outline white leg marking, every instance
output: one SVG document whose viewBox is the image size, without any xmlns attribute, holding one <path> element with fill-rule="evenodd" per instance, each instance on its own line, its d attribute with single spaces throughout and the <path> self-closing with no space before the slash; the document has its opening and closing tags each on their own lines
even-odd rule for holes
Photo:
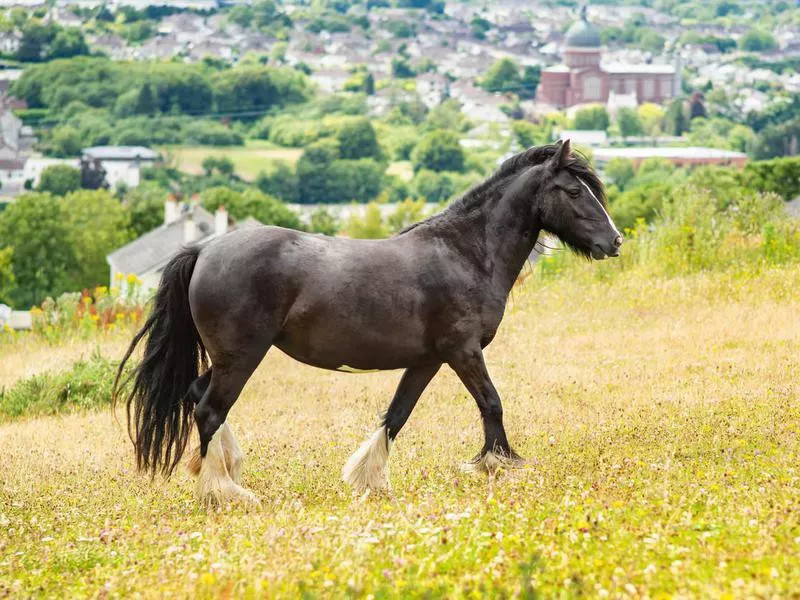
<svg viewBox="0 0 800 600">
<path fill-rule="evenodd" d="M 211 439 L 206 456 L 201 462 L 197 487 L 197 491 L 201 504 L 208 506 L 221 505 L 232 502 L 240 502 L 249 508 L 260 506 L 260 502 L 253 493 L 234 482 L 230 475 L 226 464 L 225 449 L 222 442 L 225 431 L 221 426 Z"/>
<path fill-rule="evenodd" d="M 343 469 L 342 474 L 343 480 L 351 486 L 357 494 L 361 494 L 372 491 L 382 490 L 388 488 L 388 479 L 386 473 L 386 468 L 391 443 L 388 437 L 385 427 L 381 427 L 372 434 L 348 460 Z"/>
<path fill-rule="evenodd" d="M 502 468 L 513 468 L 520 467 L 524 464 L 524 460 L 516 456 L 511 457 L 491 451 L 485 454 L 476 460 L 462 464 L 461 468 L 462 472 L 479 472 L 487 474 L 491 476 Z"/>
<path fill-rule="evenodd" d="M 226 467 L 231 478 L 235 483 L 240 484 L 241 480 L 242 464 L 244 455 L 231 429 L 226 422 L 220 428 L 222 432 L 221 439 L 224 452 Z"/>
<path fill-rule="evenodd" d="M 608 213 L 602 203 L 597 197 L 591 189 L 586 182 L 579 178 L 578 177 L 578 181 L 586 188 L 589 193 L 596 201 L 600 207 L 605 216 L 610 227 L 615 231 L 617 235 L 621 235 L 619 231 Z"/>
</svg>

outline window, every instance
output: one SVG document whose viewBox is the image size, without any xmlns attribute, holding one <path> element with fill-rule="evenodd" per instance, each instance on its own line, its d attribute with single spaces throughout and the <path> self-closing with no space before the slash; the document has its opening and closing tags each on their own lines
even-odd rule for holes
<svg viewBox="0 0 800 600">
<path fill-rule="evenodd" d="M 669 78 L 665 78 L 660 81 L 660 88 L 662 97 L 671 97 L 673 93 L 672 90 L 672 80 Z"/>
<path fill-rule="evenodd" d="M 599 100 L 601 97 L 601 83 L 599 78 L 595 76 L 587 76 L 583 82 L 583 100 Z"/>
<path fill-rule="evenodd" d="M 645 79 L 643 83 L 643 95 L 645 99 L 650 99 L 654 97 L 654 88 L 655 88 L 653 79 Z"/>
</svg>

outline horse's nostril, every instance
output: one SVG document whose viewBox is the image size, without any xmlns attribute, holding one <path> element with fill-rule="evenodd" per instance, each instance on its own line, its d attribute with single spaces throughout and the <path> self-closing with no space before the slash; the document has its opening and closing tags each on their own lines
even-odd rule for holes
<svg viewBox="0 0 800 600">
<path fill-rule="evenodd" d="M 614 243 L 613 241 L 615 247 L 619 247 L 622 245 L 623 241 L 623 240 L 622 236 L 618 236 L 614 239 Z"/>
</svg>

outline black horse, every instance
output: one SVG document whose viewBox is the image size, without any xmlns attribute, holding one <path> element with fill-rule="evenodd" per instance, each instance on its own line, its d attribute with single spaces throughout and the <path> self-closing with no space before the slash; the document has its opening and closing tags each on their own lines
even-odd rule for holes
<svg viewBox="0 0 800 600">
<path fill-rule="evenodd" d="M 272 345 L 304 363 L 331 370 L 373 370 L 406 369 L 380 427 L 345 464 L 344 477 L 359 493 L 386 486 L 385 468 L 390 448 L 425 388 L 444 363 L 452 368 L 478 403 L 485 434 L 484 444 L 471 466 L 491 472 L 501 465 L 521 460 L 508 443 L 503 424 L 501 402 L 488 374 L 481 350 L 492 341 L 503 316 L 508 296 L 541 231 L 551 232 L 576 252 L 595 259 L 618 255 L 622 237 L 606 211 L 603 184 L 585 159 L 571 153 L 569 141 L 527 150 L 505 161 L 496 173 L 437 215 L 412 226 L 390 239 L 376 241 L 335 238 L 272 227 L 235 231 L 203 247 L 186 247 L 166 265 L 152 313 L 124 356 L 114 387 L 114 400 L 121 393 L 123 368 L 138 343 L 147 336 L 143 359 L 134 370 L 127 395 L 128 425 L 140 470 L 170 474 L 181 459 L 194 419 L 201 443 L 189 466 L 199 477 L 198 490 L 202 502 L 258 501 L 239 484 L 242 454 L 225 420 L 240 391 Z"/>
</svg>

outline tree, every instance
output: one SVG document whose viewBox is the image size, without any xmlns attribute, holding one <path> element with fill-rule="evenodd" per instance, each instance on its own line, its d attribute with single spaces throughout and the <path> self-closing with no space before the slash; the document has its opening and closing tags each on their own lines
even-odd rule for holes
<svg viewBox="0 0 800 600">
<path fill-rule="evenodd" d="M 761 52 L 774 49 L 777 45 L 775 39 L 771 33 L 756 29 L 751 29 L 739 39 L 739 46 L 742 50 L 754 52 Z"/>
<path fill-rule="evenodd" d="M 277 161 L 271 173 L 267 173 L 263 171 L 259 173 L 255 181 L 256 187 L 266 194 L 277 198 L 285 202 L 290 203 L 297 202 L 298 196 L 298 179 L 294 169 L 287 161 Z"/>
<path fill-rule="evenodd" d="M 617 186 L 620 190 L 624 190 L 626 185 L 635 177 L 635 172 L 633 167 L 633 163 L 629 160 L 621 158 L 613 158 L 604 166 L 604 175 L 612 184 Z"/>
<path fill-rule="evenodd" d="M 60 31 L 55 37 L 47 52 L 47 59 L 69 58 L 75 56 L 89 54 L 89 48 L 80 29 L 71 27 Z"/>
<path fill-rule="evenodd" d="M 63 196 L 81 188 L 81 174 L 80 170 L 65 164 L 55 164 L 47 167 L 42 171 L 38 185 L 36 189 L 40 192 L 50 193 L 55 196 Z"/>
<path fill-rule="evenodd" d="M 13 268 L 13 248 L 9 246 L 0 249 L 0 303 L 8 303 L 11 301 L 9 297 L 13 289 L 15 282 L 15 278 Z"/>
<path fill-rule="evenodd" d="M 512 60 L 507 58 L 503 58 L 496 61 L 489 69 L 484 77 L 479 81 L 479 85 L 488 91 L 493 92 L 515 92 L 520 88 L 521 80 L 519 66 Z"/>
<path fill-rule="evenodd" d="M 167 192 L 155 183 L 145 181 L 127 192 L 124 203 L 130 215 L 130 226 L 137 237 L 153 230 L 164 222 L 164 205 L 167 198 Z"/>
<path fill-rule="evenodd" d="M 63 212 L 68 226 L 68 236 L 75 255 L 75 262 L 70 271 L 70 288 L 76 290 L 93 287 L 108 280 L 108 267 L 106 256 L 130 241 L 134 235 L 130 225 L 130 215 L 108 190 L 81 190 L 70 194 L 62 199 Z"/>
<path fill-rule="evenodd" d="M 376 160 L 382 160 L 384 155 L 377 138 L 376 132 L 369 119 L 365 118 L 359 118 L 344 123 L 340 129 L 336 137 L 339 143 L 340 157 L 344 159 L 372 158 Z"/>
<path fill-rule="evenodd" d="M 157 105 L 155 96 L 151 84 L 145 83 L 138 92 L 136 99 L 134 110 L 135 114 L 144 115 L 153 115 L 157 110 Z"/>
<path fill-rule="evenodd" d="M 367 95 L 374 95 L 375 91 L 375 82 L 374 77 L 371 73 L 367 73 L 364 79 L 363 90 Z"/>
<path fill-rule="evenodd" d="M 366 206 L 363 218 L 358 215 L 355 211 L 350 215 L 344 229 L 349 237 L 364 239 L 378 239 L 388 237 L 388 231 L 382 220 L 382 216 L 379 204 L 375 202 L 371 202 Z"/>
<path fill-rule="evenodd" d="M 400 78 L 411 78 L 417 74 L 412 67 L 411 67 L 406 59 L 402 58 L 394 58 L 391 62 L 391 70 L 393 77 Z"/>
<path fill-rule="evenodd" d="M 460 172 L 464 170 L 465 156 L 457 134 L 450 131 L 434 131 L 425 135 L 415 148 L 412 154 L 412 161 L 415 172 L 425 168 L 434 171 L 455 171 Z"/>
<path fill-rule="evenodd" d="M 520 88 L 518 94 L 520 98 L 526 99 L 530 99 L 534 98 L 541 78 L 541 68 L 538 64 L 534 66 L 525 66 L 523 72 L 520 82 Z"/>
<path fill-rule="evenodd" d="M 620 108 L 617 113 L 616 119 L 620 131 L 620 135 L 624 138 L 632 136 L 640 136 L 643 132 L 643 126 L 635 109 L 629 108 Z"/>
<path fill-rule="evenodd" d="M 667 135 L 680 136 L 688 129 L 688 125 L 683 103 L 682 99 L 676 98 L 670 103 L 665 116 L 665 126 Z"/>
<path fill-rule="evenodd" d="M 770 125 L 766 127 L 758 134 L 758 138 L 753 151 L 754 156 L 758 159 L 765 159 L 784 156 L 793 156 L 800 153 L 800 117 L 796 117 L 786 122 Z"/>
<path fill-rule="evenodd" d="M 90 190 L 104 189 L 109 187 L 106 179 L 106 171 L 102 165 L 101 161 L 97 159 L 90 160 L 86 157 L 82 157 L 80 164 L 80 187 Z"/>
<path fill-rule="evenodd" d="M 664 119 L 665 111 L 658 105 L 651 103 L 644 103 L 637 108 L 637 113 L 644 129 L 645 134 L 654 137 L 662 134 L 662 124 Z"/>
<path fill-rule="evenodd" d="M 332 215 L 323 207 L 318 207 L 311 215 L 310 219 L 311 231 L 317 233 L 319 233 L 330 236 L 336 235 L 339 231 L 340 227 L 339 223 L 336 218 Z"/>
<path fill-rule="evenodd" d="M 574 118 L 574 128 L 578 130 L 595 130 L 604 131 L 608 129 L 609 123 L 609 116 L 607 110 L 602 106 L 595 106 L 577 111 Z"/>
<path fill-rule="evenodd" d="M 470 122 L 462 111 L 460 102 L 456 99 L 450 98 L 441 103 L 430 111 L 422 124 L 421 129 L 424 132 L 440 130 L 448 130 L 456 132 L 462 132 L 468 130 L 471 126 Z"/>
<path fill-rule="evenodd" d="M 69 227 L 60 202 L 50 194 L 29 193 L 19 196 L 0 216 L 0 247 L 13 249 L 13 274 L 15 282 L 7 296 L 14 306 L 27 308 L 39 304 L 47 296 L 56 296 L 69 290 L 68 274 L 75 265 L 75 256 L 69 235 Z"/>
<path fill-rule="evenodd" d="M 74 156 L 80 153 L 83 146 L 82 140 L 79 131 L 68 125 L 56 127 L 53 131 L 50 144 L 50 150 L 55 156 L 64 157 Z"/>
<path fill-rule="evenodd" d="M 708 116 L 704 105 L 704 95 L 701 91 L 696 91 L 691 94 L 689 105 L 689 119 L 691 120 L 697 118 L 704 118 Z"/>
<path fill-rule="evenodd" d="M 422 198 L 432 203 L 439 203 L 447 200 L 453 196 L 457 191 L 454 179 L 450 173 L 446 172 L 438 173 L 428 170 L 420 170 L 414 177 L 412 181 L 412 187 L 414 194 L 417 198 Z"/>
</svg>

